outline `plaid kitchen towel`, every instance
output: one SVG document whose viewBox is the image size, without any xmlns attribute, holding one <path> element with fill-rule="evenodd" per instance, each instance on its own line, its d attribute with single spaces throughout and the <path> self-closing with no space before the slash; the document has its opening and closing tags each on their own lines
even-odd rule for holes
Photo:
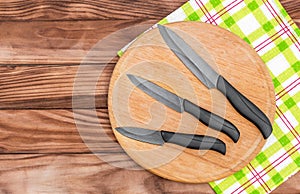
<svg viewBox="0 0 300 194">
<path fill-rule="evenodd" d="M 298 172 L 300 168 L 300 95 L 300 31 L 282 6 L 278 0 L 191 0 L 185 4 L 160 22 L 162 24 L 179 21 L 201 21 L 220 26 L 234 33 L 243 39 L 253 47 L 268 67 L 274 83 L 276 95 L 276 115 L 273 127 L 274 132 L 268 139 L 266 144 L 261 152 L 244 168 L 231 176 L 219 181 L 211 182 L 210 184 L 216 193 L 269 193 L 294 174 Z M 121 56 L 126 49 L 126 47 L 119 52 Z"/>
</svg>

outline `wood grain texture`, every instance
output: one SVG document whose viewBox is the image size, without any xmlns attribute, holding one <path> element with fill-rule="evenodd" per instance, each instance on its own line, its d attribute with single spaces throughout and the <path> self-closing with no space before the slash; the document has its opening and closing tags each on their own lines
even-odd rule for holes
<svg viewBox="0 0 300 194">
<path fill-rule="evenodd" d="M 44 154 L 32 154 L 10 155 L 1 155 L 0 178 L 0 193 L 122 193 L 126 194 L 139 193 L 155 193 L 159 194 L 168 193 L 188 193 L 211 194 L 215 193 L 211 189 L 208 184 L 186 184 L 169 181 L 153 175 L 146 171 L 132 171 L 124 169 L 118 169 L 102 161 L 94 155 L 86 154 L 66 154 L 62 155 L 56 154 L 52 155 Z M 293 194 L 299 193 L 299 185 L 297 181 L 300 177 L 300 174 L 297 174 L 284 184 L 277 190 L 272 193 L 276 194 L 280 194 L 284 193 Z"/>
<path fill-rule="evenodd" d="M 108 64 L 85 65 L 79 69 L 79 65 L 48 66 L 50 65 L 30 66 L 14 66 L 10 65 L 6 66 L 0 66 L 0 109 L 71 109 L 72 107 L 85 108 L 95 108 L 89 105 L 89 100 L 95 98 L 95 107 L 100 108 L 107 107 L 107 99 L 109 80 L 115 65 L 113 62 Z M 77 92 L 73 94 L 73 89 L 77 77 L 81 77 L 82 80 L 85 80 L 84 87 L 81 87 Z M 98 86 L 94 89 L 91 87 L 96 84 Z M 101 72 L 99 75 L 94 72 Z"/>
<path fill-rule="evenodd" d="M 74 111 L 70 110 L 1 110 L 0 113 L 5 116 L 0 117 L 0 154 L 9 153 L 80 153 L 91 153 L 87 146 L 85 145 L 81 136 L 80 135 L 74 119 Z M 89 143 L 90 148 L 95 152 L 121 152 L 118 146 L 113 147 L 115 140 L 110 126 L 107 109 L 99 109 L 96 111 L 98 119 L 95 117 L 92 110 L 79 110 L 75 111 L 84 119 L 78 119 L 77 124 L 83 125 L 87 128 L 86 131 L 79 131 L 82 133 L 87 132 L 85 138 Z M 110 138 L 104 138 L 104 135 L 108 135 Z M 102 129 L 99 127 L 101 123 Z"/>
<path fill-rule="evenodd" d="M 85 192 L 96 193 L 196 193 L 214 193 L 207 184 L 188 185 L 167 181 L 145 171 L 139 172 L 123 170 L 109 167 L 97 158 L 91 155 L 89 149 L 85 146 L 76 129 L 72 112 L 68 110 L 29 110 L 33 109 L 59 109 L 70 108 L 72 98 L 70 89 L 75 71 L 85 55 L 96 42 L 110 33 L 122 28 L 145 22 L 150 26 L 184 3 L 186 0 L 171 1 L 165 0 L 154 2 L 149 0 L 143 1 L 120 0 L 114 1 L 94 1 L 90 0 L 78 1 L 65 0 L 61 1 L 35 0 L 24 1 L 14 0 L 1 0 L 0 5 L 0 40 L 1 44 L 0 49 L 1 82 L 0 91 L 5 91 L 6 95 L 1 93 L 0 109 L 16 109 L 14 110 L 1 110 L 0 134 L 1 140 L 0 183 L 1 193 L 81 193 Z M 282 185 L 272 193 L 300 193 L 299 183 L 300 172 Z M 281 2 L 296 23 L 300 26 L 300 0 L 281 0 Z M 103 109 L 99 110 L 100 120 L 109 124 L 107 114 Z M 125 36 L 123 45 L 132 39 Z M 123 46 L 116 44 L 113 49 L 117 50 Z M 102 96 L 98 96 L 100 101 L 98 105 L 102 107 Z M 22 82 L 13 83 L 14 78 Z M 9 86 L 18 88 L 15 92 Z M 45 76 L 49 76 L 52 80 L 47 80 Z M 96 149 L 100 148 L 99 145 L 94 144 Z M 105 89 L 100 85 L 99 90 Z M 59 97 L 55 98 L 56 92 Z"/>
<path fill-rule="evenodd" d="M 182 5 L 187 0 L 179 0 L 175 1 L 169 0 L 154 1 L 148 0 L 139 1 L 125 0 L 118 0 L 114 1 L 106 0 L 97 1 L 93 0 L 81 0 L 83 1 L 75 0 L 49 1 L 39 0 L 29 0 L 25 1 L 17 0 L 2 0 L 0 3 L 0 20 L 18 21 L 29 20 L 46 20 L 50 21 L 57 20 L 63 21 L 70 20 L 92 20 L 115 19 L 134 19 L 138 18 L 143 19 L 153 19 L 158 20 L 164 17 Z"/>
<path fill-rule="evenodd" d="M 61 65 L 66 64 L 80 64 L 89 52 L 93 52 L 89 56 L 88 60 L 83 61 L 86 63 L 93 63 L 97 64 L 110 62 L 111 58 L 116 56 L 116 52 L 131 41 L 142 32 L 154 24 L 155 21 L 151 20 L 144 21 L 146 20 L 134 19 L 136 20 L 107 20 L 85 21 L 56 21 L 50 22 L 46 21 L 24 22 L 0 22 L 0 40 L 1 44 L 0 51 L 0 65 L 21 65 L 34 64 L 38 65 L 45 64 Z M 99 41 L 115 32 L 129 27 L 133 28 L 136 24 L 140 26 L 135 28 L 132 31 L 128 30 L 127 33 L 120 34 L 117 41 L 115 40 L 114 44 L 95 47 L 95 44 L 100 44 Z M 111 62 L 116 62 L 116 58 L 115 60 Z"/>
<path fill-rule="evenodd" d="M 0 34 L 1 47 L 0 54 L 0 64 L 6 65 L 11 64 L 67 64 L 79 64 L 83 59 L 83 58 L 92 47 L 95 44 L 104 37 L 115 31 L 137 24 L 144 23 L 145 21 L 137 18 L 130 20 L 109 20 L 87 21 L 62 21 L 46 22 L 42 21 L 24 22 L 1 22 L 0 25 L 1 29 Z M 298 9 L 300 8 L 298 1 L 287 1 L 285 5 L 288 11 L 291 9 L 293 18 L 296 22 L 300 20 L 300 15 Z M 104 61 L 107 62 L 107 55 L 95 55 L 89 62 L 99 63 Z M 120 38 L 124 45 L 133 39 L 128 37 L 126 38 Z M 149 26 L 155 23 L 155 19 L 151 21 L 147 20 L 146 22 Z M 117 50 L 123 46 L 116 45 Z M 99 26 L 106 26 L 103 28 L 99 28 Z"/>
<path fill-rule="evenodd" d="M 190 192 L 209 193 L 214 193 L 207 184 L 183 184 L 166 180 L 145 171 L 141 172 L 121 169 L 112 167 L 100 160 L 95 155 L 87 154 L 83 154 L 90 152 L 83 143 L 79 136 L 72 117 L 72 112 L 68 110 L 33 110 L 21 111 L 8 110 L 1 111 L 1 115 L 6 115 L 0 119 L 1 126 L 0 129 L 1 138 L 0 183 L 2 193 L 20 193 L 21 191 L 29 193 L 45 193 L 50 192 L 74 193 L 88 192 L 97 193 L 106 191 L 110 193 L 122 188 L 123 193 L 136 193 L 142 188 L 147 189 L 146 193 L 163 193 L 167 192 L 174 193 Z M 299 189 L 298 181 L 300 177 L 299 173 L 278 188 L 278 193 L 284 193 L 291 191 L 286 193 L 298 193 Z M 115 149 L 105 149 L 114 157 L 118 156 L 118 161 L 127 165 L 127 158 Z M 102 123 L 107 123 L 107 132 L 112 133 L 109 127 L 107 110 L 97 110 Z M 96 149 L 103 154 L 105 150 L 99 146 L 99 141 L 94 143 Z M 132 183 L 123 181 L 131 176 Z M 87 123 L 94 123 L 93 119 L 87 119 Z M 74 181 L 80 183 L 80 188 L 75 185 Z M 11 120 L 18 121 L 12 124 Z M 20 153 L 16 155 L 11 153 Z M 22 183 L 23 187 L 19 186 Z"/>
<path fill-rule="evenodd" d="M 221 179 L 238 171 L 252 160 L 260 151 L 265 142 L 259 130 L 250 122 L 239 114 L 219 91 L 207 89 L 182 63 L 167 46 L 160 34 L 158 29 L 153 29 L 142 36 L 132 44 L 116 65 L 110 83 L 108 101 L 109 115 L 113 130 L 117 127 L 137 127 L 155 130 L 161 130 L 193 134 L 207 135 L 219 138 L 226 143 L 226 156 L 216 152 L 185 149 L 167 144 L 163 146 L 152 145 L 127 138 L 116 131 L 114 133 L 122 147 L 139 165 L 160 176 L 180 182 L 197 183 L 208 182 Z M 218 72 L 228 80 L 240 92 L 261 109 L 273 123 L 275 112 L 275 95 L 273 83 L 266 66 L 253 48 L 237 36 L 219 27 L 199 22 L 180 22 L 167 25 L 176 32 L 201 56 Z M 136 75 L 153 82 L 185 99 L 189 100 L 197 105 L 226 119 L 233 123 L 240 130 L 240 139 L 236 144 L 225 135 L 207 127 L 191 116 L 185 113 L 179 113 L 164 105 L 137 88 L 128 78 L 128 74 Z M 251 84 L 251 88 L 245 87 Z"/>
<path fill-rule="evenodd" d="M 207 184 L 181 184 L 166 180 L 145 171 L 132 171 L 124 169 L 119 169 L 104 162 L 94 155 L 86 154 L 75 155 L 71 154 L 60 155 L 56 154 L 52 155 L 42 154 L 31 154 L 13 155 L 1 155 L 0 178 L 0 192 L 3 193 L 122 193 L 126 194 L 139 193 L 180 193 L 184 191 L 186 193 L 213 193 Z M 121 162 L 116 160 L 115 162 Z"/>
<path fill-rule="evenodd" d="M 280 1 L 283 6 L 286 10 L 293 20 L 297 25 L 299 28 L 300 26 L 300 1 L 298 0 L 282 0 Z"/>
<path fill-rule="evenodd" d="M 154 24 L 155 21 L 148 21 L 142 22 L 138 20 L 110 20 L 106 21 L 100 20 L 98 21 L 70 22 L 66 21 L 58 22 L 43 22 L 39 21 L 33 22 L 1 22 L 0 40 L 1 42 L 0 63 L 1 79 L 0 88 L 1 92 L 0 97 L 0 109 L 21 109 L 25 108 L 36 109 L 40 109 L 71 108 L 72 102 L 72 88 L 74 77 L 78 64 L 82 62 L 83 58 L 92 47 L 96 43 L 102 38 L 118 30 L 135 24 L 144 23 L 148 25 Z M 116 51 L 129 42 L 135 35 L 120 38 L 120 42 L 107 49 L 104 54 L 89 58 L 89 62 L 98 64 L 102 62 L 107 62 L 110 58 L 115 56 Z M 295 21 L 300 21 L 299 6 L 300 8 L 300 1 L 286 0 L 282 3 Z M 107 91 L 102 87 L 98 92 L 96 104 L 97 108 L 103 107 L 107 105 L 106 101 Z M 89 96 L 81 96 L 83 102 L 89 99 Z M 109 79 L 105 78 L 102 85 L 104 88 Z M 109 76 L 112 67 L 108 67 L 107 76 Z M 111 62 L 112 65 L 118 60 L 115 57 Z M 100 28 L 97 26 L 107 26 L 109 23 L 109 28 Z M 13 81 L 18 75 L 18 84 Z M 50 3 L 47 0 L 42 3 Z M 35 73 L 35 77 L 30 75 Z M 48 75 L 51 79 L 46 79 Z M 2 2 L 2 5 L 8 5 Z M 54 67 L 48 64 L 56 65 Z M 10 88 L 15 86 L 17 88 Z M 49 65 L 46 67 L 42 66 Z"/>
</svg>

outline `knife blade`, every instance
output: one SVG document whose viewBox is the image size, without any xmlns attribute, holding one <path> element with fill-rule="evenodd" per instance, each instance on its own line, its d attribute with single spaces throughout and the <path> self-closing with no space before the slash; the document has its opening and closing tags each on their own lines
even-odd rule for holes
<svg viewBox="0 0 300 194">
<path fill-rule="evenodd" d="M 165 143 L 170 143 L 178 145 L 184 147 L 192 149 L 203 150 L 212 150 L 220 153 L 224 155 L 226 154 L 226 144 L 219 139 L 209 136 L 197 135 L 191 134 L 177 133 L 165 131 L 157 131 L 146 129 L 141 128 L 125 127 L 119 127 L 115 130 L 124 136 L 138 141 L 162 146 Z"/>
<path fill-rule="evenodd" d="M 168 46 L 173 52 L 193 74 L 209 89 L 215 88 L 225 95 L 228 100 L 237 111 L 244 117 L 253 123 L 260 131 L 266 140 L 271 134 L 273 129 L 270 121 L 267 117 L 259 108 L 236 89 L 221 75 L 219 74 L 202 58 L 177 34 L 169 28 L 161 25 L 158 25 L 159 30 L 161 35 Z"/>
<path fill-rule="evenodd" d="M 140 77 L 129 74 L 126 74 L 132 83 L 144 92 L 155 99 L 160 102 L 179 113 L 187 112 L 196 118 L 201 122 L 207 126 L 211 128 L 224 133 L 230 137 L 236 144 L 240 136 L 240 132 L 232 123 L 227 120 L 198 106 L 186 99 L 184 99 L 173 93 L 167 90 L 148 80 L 144 79 Z"/>
</svg>

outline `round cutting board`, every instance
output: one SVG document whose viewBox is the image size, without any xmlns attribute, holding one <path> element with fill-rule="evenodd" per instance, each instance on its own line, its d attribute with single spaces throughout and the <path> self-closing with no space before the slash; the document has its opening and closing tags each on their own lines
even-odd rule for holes
<svg viewBox="0 0 300 194">
<path fill-rule="evenodd" d="M 259 152 L 265 143 L 263 137 L 258 128 L 239 114 L 219 91 L 214 89 L 207 89 L 182 63 L 167 46 L 156 28 L 139 37 L 120 59 L 114 70 L 110 83 L 108 100 L 110 121 L 117 140 L 129 156 L 141 166 L 155 174 L 171 180 L 192 183 L 202 183 L 220 179 L 230 175 L 247 165 Z M 244 41 L 230 32 L 216 26 L 198 22 L 181 22 L 166 25 L 183 38 L 189 44 L 218 72 L 224 77 L 237 89 L 261 109 L 273 123 L 275 109 L 275 100 L 273 84 L 265 64 L 261 60 L 255 51 Z M 200 106 L 225 118 L 233 123 L 240 130 L 240 139 L 236 144 L 224 134 L 209 128 L 187 113 L 179 113 L 167 107 L 146 94 L 132 84 L 126 74 L 133 74 L 151 81 Z M 227 150 L 226 156 L 214 151 L 193 150 L 167 143 L 162 146 L 145 143 L 130 139 L 118 133 L 115 129 L 117 127 L 137 127 L 155 130 L 161 130 L 212 136 L 220 139 L 226 143 Z"/>
</svg>

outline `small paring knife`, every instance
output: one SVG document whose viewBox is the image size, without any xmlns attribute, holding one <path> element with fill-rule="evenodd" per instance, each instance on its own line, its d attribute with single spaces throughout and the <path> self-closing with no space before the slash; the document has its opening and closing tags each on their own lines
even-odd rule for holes
<svg viewBox="0 0 300 194">
<path fill-rule="evenodd" d="M 225 119 L 198 106 L 186 99 L 184 99 L 169 91 L 163 88 L 148 80 L 144 79 L 140 77 L 129 74 L 126 74 L 132 83 L 144 92 L 155 99 L 160 102 L 179 113 L 187 112 L 196 118 L 201 122 L 207 126 L 211 128 L 226 134 L 236 143 L 240 136 L 240 132 L 232 123 Z"/>
<path fill-rule="evenodd" d="M 226 154 L 226 146 L 224 142 L 219 139 L 210 136 L 196 135 L 191 134 L 177 133 L 165 131 L 156 131 L 147 129 L 130 127 L 119 127 L 114 129 L 124 136 L 138 141 L 162 146 L 165 143 L 170 143 L 178 145 L 184 147 L 192 149 L 201 150 L 211 150 L 215 151 L 224 155 Z"/>
<path fill-rule="evenodd" d="M 271 134 L 273 129 L 271 124 L 269 120 L 265 114 L 254 104 L 236 89 L 223 77 L 219 74 L 202 58 L 185 42 L 182 38 L 169 28 L 161 25 L 158 25 L 159 30 L 161 35 L 168 46 L 173 52 L 192 73 L 209 89 L 215 88 L 224 94 L 235 109 L 244 117 L 253 123 L 260 131 L 266 140 Z"/>
</svg>

